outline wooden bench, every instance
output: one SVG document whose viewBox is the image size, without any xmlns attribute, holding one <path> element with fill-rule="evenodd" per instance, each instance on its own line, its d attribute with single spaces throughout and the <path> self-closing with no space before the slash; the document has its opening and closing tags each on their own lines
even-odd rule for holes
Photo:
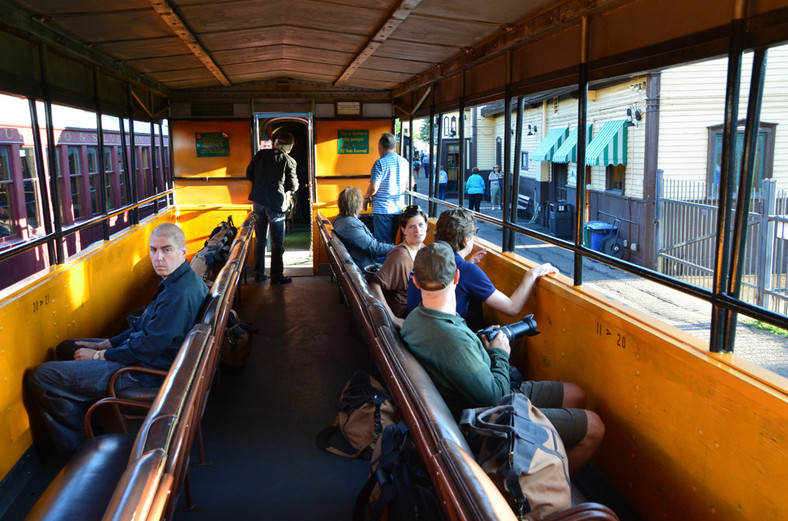
<svg viewBox="0 0 788 521">
<path fill-rule="evenodd" d="M 219 352 L 229 314 L 251 240 L 254 218 L 250 213 L 232 246 L 229 258 L 213 285 L 209 301 L 199 321 L 187 335 L 163 383 L 150 403 L 114 397 L 105 398 L 94 404 L 92 411 L 107 404 L 133 405 L 149 408 L 137 435 L 121 433 L 105 435 L 88 440 L 53 481 L 28 515 L 26 520 L 114 520 L 171 518 L 176 499 L 186 480 L 190 450 L 199 426 L 211 384 L 218 365 Z"/>
<path fill-rule="evenodd" d="M 389 390 L 412 434 L 422 459 L 431 475 L 434 486 L 448 519 L 479 520 L 517 519 L 515 515 L 496 486 L 476 462 L 451 412 L 426 371 L 410 352 L 395 332 L 384 306 L 368 289 L 365 277 L 350 260 L 350 266 L 346 260 L 347 253 L 333 235 L 328 221 L 319 215 L 317 222 L 335 275 L 354 316 L 371 351 L 383 382 Z M 595 503 L 583 503 L 550 517 L 550 521 L 569 520 L 577 521 L 586 520 L 617 521 L 617 517 L 608 507 Z"/>
</svg>

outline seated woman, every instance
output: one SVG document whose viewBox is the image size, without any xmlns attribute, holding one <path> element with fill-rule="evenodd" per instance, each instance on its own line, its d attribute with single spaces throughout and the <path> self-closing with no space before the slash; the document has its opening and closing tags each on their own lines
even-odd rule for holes
<svg viewBox="0 0 788 521">
<path fill-rule="evenodd" d="M 428 227 L 427 222 L 427 217 L 418 206 L 409 206 L 399 215 L 399 225 L 404 241 L 391 251 L 375 277 L 370 284 L 370 288 L 386 307 L 393 325 L 399 329 L 402 325 L 406 314 L 408 281 L 410 277 L 416 253 L 423 247 Z"/>
<path fill-rule="evenodd" d="M 340 192 L 338 199 L 340 214 L 334 219 L 333 230 L 345 246 L 357 266 L 363 270 L 367 266 L 377 263 L 377 259 L 386 255 L 395 248 L 394 244 L 379 242 L 363 222 L 358 218 L 362 209 L 363 197 L 360 189 L 356 187 L 347 187 Z"/>
</svg>

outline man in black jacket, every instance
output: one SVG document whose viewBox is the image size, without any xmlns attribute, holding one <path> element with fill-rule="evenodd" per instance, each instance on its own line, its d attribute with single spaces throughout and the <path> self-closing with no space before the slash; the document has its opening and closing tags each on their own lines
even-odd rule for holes
<svg viewBox="0 0 788 521">
<path fill-rule="evenodd" d="M 290 204 L 289 192 L 298 190 L 298 181 L 296 171 L 296 161 L 288 155 L 294 144 L 294 136 L 288 132 L 281 132 L 276 135 L 274 148 L 259 150 L 247 168 L 246 177 L 252 181 L 252 188 L 248 199 L 252 201 L 256 219 L 255 230 L 256 237 L 255 246 L 255 281 L 265 280 L 265 251 L 267 244 L 267 232 L 270 225 L 272 241 L 270 277 L 271 275 L 271 284 L 289 284 L 292 279 L 283 275 L 283 261 L 286 213 Z"/>
</svg>

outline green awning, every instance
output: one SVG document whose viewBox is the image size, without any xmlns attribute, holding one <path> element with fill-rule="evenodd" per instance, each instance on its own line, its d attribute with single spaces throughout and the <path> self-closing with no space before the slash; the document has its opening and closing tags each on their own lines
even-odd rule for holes
<svg viewBox="0 0 788 521">
<path fill-rule="evenodd" d="M 543 140 L 540 142 L 531 154 L 531 160 L 536 161 L 551 161 L 553 155 L 558 147 L 560 147 L 566 138 L 569 132 L 568 127 L 563 127 L 550 130 Z"/>
<path fill-rule="evenodd" d="M 586 160 L 586 164 L 594 166 L 620 165 L 626 165 L 627 147 L 627 130 L 625 120 L 613 121 L 604 123 L 603 127 L 592 140 L 587 149 Z"/>
<path fill-rule="evenodd" d="M 577 141 L 578 127 L 576 127 L 569 135 L 566 140 L 556 152 L 553 156 L 552 161 L 558 163 L 562 163 L 577 162 Z M 586 139 L 587 145 L 590 140 L 592 129 L 592 124 L 587 124 Z"/>
</svg>

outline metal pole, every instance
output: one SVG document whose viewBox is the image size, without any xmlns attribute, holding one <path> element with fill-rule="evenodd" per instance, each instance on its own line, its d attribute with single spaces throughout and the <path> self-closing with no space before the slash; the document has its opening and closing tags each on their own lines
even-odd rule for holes
<svg viewBox="0 0 788 521">
<path fill-rule="evenodd" d="M 747 238 L 754 165 L 760 124 L 760 115 L 767 62 L 767 50 L 759 49 L 754 52 L 747 115 L 743 145 L 743 149 L 739 185 L 739 191 L 734 226 L 734 230 L 731 247 L 732 262 L 728 292 L 733 298 L 738 299 L 740 295 L 744 256 L 746 252 Z M 723 341 L 723 345 L 728 347 L 731 352 L 734 348 L 737 319 L 737 313 L 727 310 L 725 335 Z"/>
<path fill-rule="evenodd" d="M 40 50 L 41 80 L 45 112 L 47 139 L 48 144 L 47 149 L 49 165 L 50 185 L 50 192 L 52 199 L 52 215 L 54 222 L 54 230 L 59 238 L 62 231 L 62 203 L 58 186 L 58 178 L 57 173 L 60 171 L 59 158 L 56 153 L 51 103 L 51 92 L 49 87 L 46 63 L 47 49 L 47 45 L 41 45 Z M 60 264 L 64 262 L 65 257 L 62 237 L 55 242 L 56 263 Z"/>
<path fill-rule="evenodd" d="M 38 181 L 38 191 L 40 199 L 42 203 L 42 210 L 43 222 L 46 236 L 52 234 L 52 223 L 51 225 L 52 214 L 49 199 L 46 192 L 47 180 L 44 164 L 43 149 L 38 121 L 35 98 L 28 98 L 31 121 L 31 127 L 33 134 L 34 147 Z M 48 260 L 50 265 L 55 264 L 55 248 L 52 241 L 47 241 Z M 49 172 L 53 171 L 50 167 Z"/>
<path fill-rule="evenodd" d="M 505 112 L 504 117 L 504 135 L 503 186 L 502 194 L 504 202 L 502 212 L 502 220 L 505 222 L 510 222 L 510 210 L 511 162 L 511 144 L 512 130 L 511 115 L 512 101 L 511 88 L 508 82 L 505 88 L 505 93 L 504 108 Z M 503 228 L 502 233 L 502 250 L 508 250 L 509 238 L 511 233 L 507 228 Z"/>
<path fill-rule="evenodd" d="M 135 136 L 131 89 L 131 85 L 127 83 L 127 106 L 129 126 L 129 139 L 130 143 L 129 150 L 129 160 L 127 163 L 127 179 L 131 179 L 131 200 L 135 203 L 139 201 L 137 185 L 136 157 Z M 139 210 L 135 207 L 132 211 L 131 224 L 135 225 L 139 223 Z"/>
<path fill-rule="evenodd" d="M 464 92 L 463 92 L 460 99 L 459 112 L 459 123 L 458 133 L 459 149 L 457 169 L 456 173 L 457 177 L 458 199 L 458 205 L 462 207 L 463 191 L 463 180 L 465 176 L 465 170 L 464 166 L 466 161 L 465 138 L 465 103 Z M 464 87 L 464 80 L 463 82 L 463 89 Z"/>
<path fill-rule="evenodd" d="M 738 123 L 738 106 L 744 39 L 746 27 L 742 12 L 741 17 L 731 21 L 731 38 L 726 89 L 723 138 L 723 148 L 719 190 L 719 209 L 717 219 L 717 230 L 713 287 L 713 294 L 715 299 L 723 295 L 728 286 L 731 244 L 729 233 L 731 222 L 732 195 L 735 188 L 735 178 L 736 138 Z M 710 351 L 719 352 L 731 349 L 725 342 L 728 315 L 727 311 L 712 300 L 712 309 L 710 339 Z"/>
<path fill-rule="evenodd" d="M 98 195 L 101 202 L 101 211 L 102 215 L 107 216 L 109 205 L 106 189 L 107 184 L 106 173 L 106 166 L 104 160 L 104 145 L 101 101 L 99 94 L 99 72 L 98 68 L 94 68 L 94 89 L 95 95 L 94 100 L 96 113 L 97 129 L 97 142 L 99 151 L 98 156 L 99 180 L 101 187 Z M 109 221 L 105 219 L 102 223 L 102 228 L 104 241 L 109 241 L 110 237 Z"/>
<path fill-rule="evenodd" d="M 587 178 L 585 166 L 585 142 L 587 113 L 588 73 L 587 55 L 588 51 L 588 19 L 584 16 L 581 21 L 581 61 L 579 69 L 578 98 L 578 137 L 577 150 L 578 154 L 577 161 L 577 179 L 575 231 L 575 248 L 579 247 L 582 243 L 585 209 Z M 583 256 L 576 252 L 574 258 L 574 286 L 582 286 L 583 274 Z"/>
<path fill-rule="evenodd" d="M 520 177 L 519 173 L 521 169 L 522 130 L 524 103 L 524 97 L 517 97 L 517 108 L 515 136 L 514 158 L 514 162 L 512 177 L 512 188 L 510 220 L 511 223 L 517 223 L 518 211 Z M 506 251 L 514 251 L 515 243 L 515 234 L 510 229 L 509 234 L 509 241 L 506 247 Z"/>
<path fill-rule="evenodd" d="M 428 196 L 432 198 L 434 191 L 432 166 L 434 154 L 434 121 L 435 117 L 434 108 L 434 99 L 430 102 L 429 139 L 428 137 L 429 144 L 428 165 L 427 169 L 428 177 Z M 430 201 L 428 204 L 428 216 L 433 217 L 435 216 L 434 204 Z"/>
</svg>

